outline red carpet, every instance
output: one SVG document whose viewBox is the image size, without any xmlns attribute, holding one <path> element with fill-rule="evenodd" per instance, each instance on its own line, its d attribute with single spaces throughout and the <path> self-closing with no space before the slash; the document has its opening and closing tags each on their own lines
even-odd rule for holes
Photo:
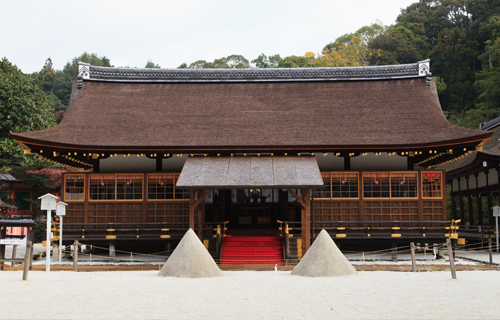
<svg viewBox="0 0 500 320">
<path fill-rule="evenodd" d="M 224 237 L 222 246 L 221 259 L 221 264 L 226 265 L 257 264 L 274 265 L 276 264 L 283 265 L 283 245 L 282 238 L 278 236 L 237 236 L 233 235 Z"/>
</svg>

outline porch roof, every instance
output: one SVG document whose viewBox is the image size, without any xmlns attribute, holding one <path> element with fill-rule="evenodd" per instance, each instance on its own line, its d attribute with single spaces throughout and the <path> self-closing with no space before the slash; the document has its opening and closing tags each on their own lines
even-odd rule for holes
<svg viewBox="0 0 500 320">
<path fill-rule="evenodd" d="M 239 156 L 237 157 L 192 157 L 188 158 L 183 168 L 176 186 L 182 188 L 198 188 L 221 189 L 244 188 L 271 188 L 275 189 L 288 188 L 311 188 L 323 186 L 323 181 L 315 157 L 309 156 L 251 156 L 245 157 Z"/>
</svg>

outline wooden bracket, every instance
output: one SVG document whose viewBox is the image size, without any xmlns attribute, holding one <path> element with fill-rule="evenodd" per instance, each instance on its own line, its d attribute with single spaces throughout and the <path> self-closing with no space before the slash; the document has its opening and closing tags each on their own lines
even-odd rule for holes
<svg viewBox="0 0 500 320">
<path fill-rule="evenodd" d="M 294 190 L 288 189 L 286 190 L 300 203 L 303 208 L 307 207 L 306 206 L 305 202 L 299 197 L 298 196 L 295 192 L 292 191 Z"/>
</svg>

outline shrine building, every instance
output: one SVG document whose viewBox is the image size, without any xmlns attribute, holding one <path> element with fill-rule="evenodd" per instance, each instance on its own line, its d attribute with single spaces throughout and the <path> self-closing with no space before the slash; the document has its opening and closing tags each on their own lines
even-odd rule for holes
<svg viewBox="0 0 500 320">
<path fill-rule="evenodd" d="M 81 168 L 82 173 L 65 173 L 62 189 L 62 200 L 68 204 L 64 226 L 68 239 L 107 244 L 173 245 L 188 228 L 193 228 L 209 249 L 224 261 L 224 251 L 213 241 L 244 235 L 255 237 L 280 235 L 290 237 L 290 256 L 301 257 L 319 232 L 325 228 L 339 245 L 367 246 L 377 242 L 443 241 L 446 223 L 445 172 L 434 168 L 479 150 L 493 133 L 450 125 L 443 114 L 434 82 L 430 73 L 430 60 L 401 65 L 333 68 L 259 69 L 142 69 L 99 67 L 80 62 L 78 79 L 74 83 L 67 113 L 58 126 L 47 130 L 12 134 L 15 141 L 23 146 L 26 152 L 65 166 Z"/>
</svg>

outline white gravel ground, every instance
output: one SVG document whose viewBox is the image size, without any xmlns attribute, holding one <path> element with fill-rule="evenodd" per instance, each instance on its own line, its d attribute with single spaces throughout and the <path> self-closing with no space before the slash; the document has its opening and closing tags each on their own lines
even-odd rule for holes
<svg viewBox="0 0 500 320">
<path fill-rule="evenodd" d="M 82 272 L 49 272 L 37 271 L 29 272 L 29 281 L 22 281 L 22 271 L 0 271 L 0 319 L 500 319 L 500 271 L 469 271 L 457 272 L 457 280 L 452 280 L 450 272 L 425 272 L 417 273 L 395 272 L 360 272 L 356 275 L 330 278 L 324 277 L 314 278 L 293 276 L 287 271 L 225 271 L 223 277 L 190 279 L 157 276 L 158 271 Z"/>
</svg>

